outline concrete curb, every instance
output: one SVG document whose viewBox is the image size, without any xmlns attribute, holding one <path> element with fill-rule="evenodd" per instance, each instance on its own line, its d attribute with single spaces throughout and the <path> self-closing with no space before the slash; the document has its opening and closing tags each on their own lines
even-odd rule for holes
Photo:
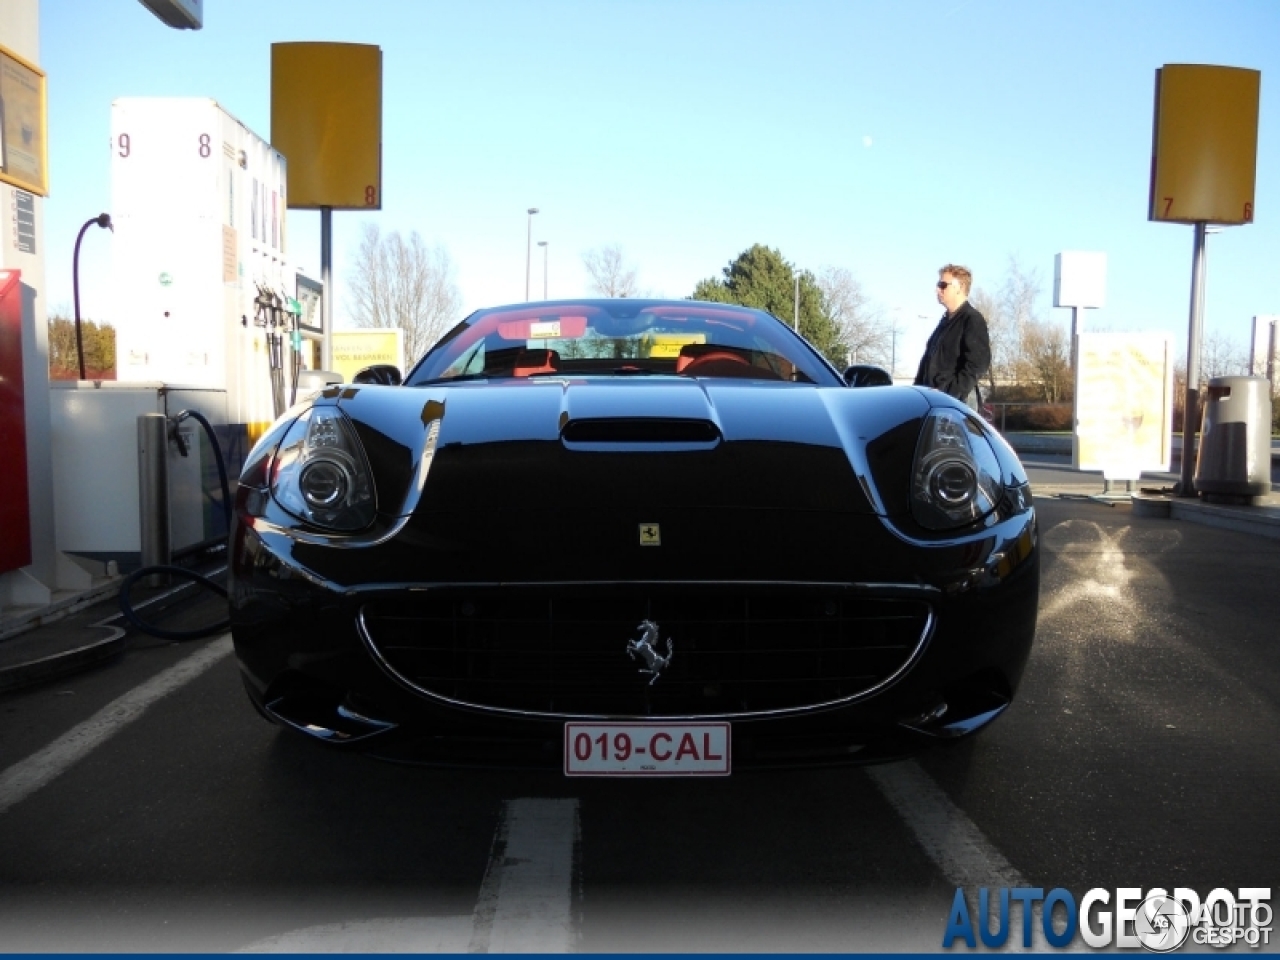
<svg viewBox="0 0 1280 960">
<path fill-rule="evenodd" d="M 121 627 L 102 627 L 111 630 L 113 635 L 97 642 L 0 669 L 0 694 L 75 673 L 116 657 L 124 650 L 126 633 Z"/>
<path fill-rule="evenodd" d="M 78 612 L 118 592 L 123 577 L 115 576 L 82 591 L 57 599 L 45 606 L 19 610 L 12 615 L 0 615 L 0 642 L 44 625 L 53 623 L 65 617 Z"/>
<path fill-rule="evenodd" d="M 18 623 L 5 622 L 6 632 L 0 642 L 0 694 L 60 678 L 103 663 L 123 653 L 129 639 L 124 614 L 115 607 L 95 621 L 75 626 L 74 630 L 106 630 L 109 636 L 89 643 L 76 642 L 81 638 L 55 635 L 37 638 L 37 628 L 49 626 L 59 632 L 58 622 L 73 614 L 100 603 L 116 594 L 123 578 L 117 577 L 84 593 L 63 599 L 54 611 L 47 607 L 29 614 Z M 170 600 L 195 588 L 195 583 L 186 580 L 132 606 L 138 612 Z M 51 653 L 42 652 L 61 645 L 68 648 Z"/>
<path fill-rule="evenodd" d="M 1173 497 L 1170 501 L 1171 518 L 1274 539 L 1280 539 L 1280 508 L 1275 506 L 1265 507 L 1229 506 Z"/>
</svg>

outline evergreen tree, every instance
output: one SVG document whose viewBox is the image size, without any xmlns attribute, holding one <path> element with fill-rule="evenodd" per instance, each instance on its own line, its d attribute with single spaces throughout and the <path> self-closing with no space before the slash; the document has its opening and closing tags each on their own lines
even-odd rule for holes
<svg viewBox="0 0 1280 960">
<path fill-rule="evenodd" d="M 767 311 L 791 326 L 795 318 L 795 281 L 799 276 L 799 333 L 839 368 L 843 368 L 848 350 L 838 326 L 826 309 L 822 292 L 813 274 L 808 271 L 798 271 L 775 249 L 757 243 L 742 253 L 722 270 L 723 278 L 710 278 L 699 281 L 690 299 L 737 304 Z"/>
</svg>

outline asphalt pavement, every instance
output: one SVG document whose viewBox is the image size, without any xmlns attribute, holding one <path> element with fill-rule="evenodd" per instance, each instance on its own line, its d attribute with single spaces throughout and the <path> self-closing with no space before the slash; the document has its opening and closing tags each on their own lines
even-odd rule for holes
<svg viewBox="0 0 1280 960">
<path fill-rule="evenodd" d="M 325 746 L 264 722 L 246 700 L 226 635 L 179 644 L 135 635 L 110 664 L 0 695 L 0 943 L 8 951 L 339 951 L 832 952 L 940 949 L 957 887 L 976 910 L 979 887 L 1065 888 L 1079 901 L 1089 889 L 1216 888 L 1276 887 L 1280 832 L 1273 799 L 1280 791 L 1280 670 L 1275 625 L 1280 616 L 1280 540 L 1197 523 L 1135 515 L 1132 506 L 1053 495 L 1101 489 L 1096 477 L 1061 485 L 1062 465 L 1031 461 L 1043 547 L 1041 607 L 1036 641 L 1014 704 L 992 727 L 970 741 L 879 767 L 750 772 L 712 781 L 580 781 L 549 772 L 450 770 L 394 765 Z M 158 618 L 181 627 L 220 613 L 216 597 L 174 605 Z"/>
</svg>

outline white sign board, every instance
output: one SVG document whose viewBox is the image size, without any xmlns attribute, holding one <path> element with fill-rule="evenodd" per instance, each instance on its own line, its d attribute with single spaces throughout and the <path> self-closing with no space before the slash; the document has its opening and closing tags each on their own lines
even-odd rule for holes
<svg viewBox="0 0 1280 960">
<path fill-rule="evenodd" d="M 1065 251 L 1055 254 L 1054 307 L 1099 308 L 1105 306 L 1106 270 L 1106 254 L 1102 252 L 1082 251 Z"/>
<path fill-rule="evenodd" d="M 1173 353 L 1171 338 L 1164 334 L 1084 333 L 1079 334 L 1075 389 L 1075 426 L 1073 438 L 1073 466 L 1079 470 L 1101 470 L 1108 479 L 1135 480 L 1146 470 L 1169 471 L 1171 460 Z"/>
</svg>

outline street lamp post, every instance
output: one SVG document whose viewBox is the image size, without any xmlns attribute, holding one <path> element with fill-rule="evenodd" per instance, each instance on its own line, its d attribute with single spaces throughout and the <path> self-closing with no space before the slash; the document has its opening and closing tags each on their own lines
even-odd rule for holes
<svg viewBox="0 0 1280 960">
<path fill-rule="evenodd" d="M 543 248 L 544 258 L 544 287 L 543 296 L 544 300 L 549 299 L 548 294 L 548 253 L 549 241 L 538 241 L 538 245 Z"/>
<path fill-rule="evenodd" d="M 113 225 L 109 214 L 105 212 L 85 222 L 78 233 L 74 247 L 73 256 L 73 289 L 75 332 L 79 372 L 79 380 L 87 380 L 83 343 L 79 295 L 78 264 L 80 247 L 83 236 L 90 226 L 94 225 L 114 231 Z"/>
<path fill-rule="evenodd" d="M 527 209 L 528 217 L 528 227 L 526 257 L 526 303 L 530 298 L 531 249 L 532 245 L 532 216 L 540 212 L 535 206 Z"/>
</svg>

